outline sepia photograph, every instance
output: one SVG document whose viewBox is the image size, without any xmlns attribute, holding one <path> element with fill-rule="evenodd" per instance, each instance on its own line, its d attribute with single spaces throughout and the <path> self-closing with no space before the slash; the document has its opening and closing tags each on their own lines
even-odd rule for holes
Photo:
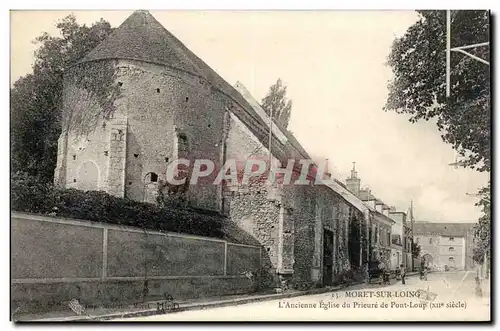
<svg viewBox="0 0 500 331">
<path fill-rule="evenodd" d="M 59 322 L 491 322 L 491 216 L 491 12 L 487 10 L 136 10 L 10 10 L 10 322 Z"/>
</svg>

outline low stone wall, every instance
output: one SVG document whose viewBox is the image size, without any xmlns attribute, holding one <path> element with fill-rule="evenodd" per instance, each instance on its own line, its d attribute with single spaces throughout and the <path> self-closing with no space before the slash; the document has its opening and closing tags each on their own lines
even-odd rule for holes
<svg viewBox="0 0 500 331">
<path fill-rule="evenodd" d="M 12 251 L 11 255 L 12 275 L 11 295 L 14 311 L 47 311 L 63 305 L 68 310 L 67 302 L 77 298 L 83 306 L 135 303 L 162 298 L 166 292 L 178 300 L 255 292 L 259 289 L 260 259 L 260 247 L 233 243 L 217 239 L 170 233 L 151 232 L 136 228 L 115 226 L 101 223 L 57 218 L 13 212 L 11 216 Z"/>
</svg>

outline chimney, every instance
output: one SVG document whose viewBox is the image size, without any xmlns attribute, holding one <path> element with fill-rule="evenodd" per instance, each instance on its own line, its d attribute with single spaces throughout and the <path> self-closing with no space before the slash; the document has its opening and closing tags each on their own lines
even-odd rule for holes
<svg viewBox="0 0 500 331">
<path fill-rule="evenodd" d="M 355 169 L 355 162 L 353 162 L 353 168 L 351 171 L 351 175 L 350 177 L 346 179 L 346 183 L 347 189 L 355 195 L 359 197 L 360 188 L 360 184 L 361 180 L 357 177 L 357 173 Z"/>
</svg>

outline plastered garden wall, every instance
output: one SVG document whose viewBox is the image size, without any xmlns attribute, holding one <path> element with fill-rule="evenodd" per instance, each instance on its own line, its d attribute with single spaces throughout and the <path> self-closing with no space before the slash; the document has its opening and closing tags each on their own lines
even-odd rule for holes
<svg viewBox="0 0 500 331">
<path fill-rule="evenodd" d="M 113 226 L 101 223 L 57 218 L 12 212 L 12 296 L 14 304 L 22 310 L 50 310 L 54 306 L 63 305 L 73 299 L 77 299 L 84 304 L 131 303 L 158 298 L 166 292 L 178 300 L 232 294 L 241 294 L 257 291 L 259 287 L 260 247 L 233 243 L 217 239 L 170 233 L 147 232 L 138 228 Z M 255 276 L 251 279 L 247 277 L 249 272 Z"/>
</svg>

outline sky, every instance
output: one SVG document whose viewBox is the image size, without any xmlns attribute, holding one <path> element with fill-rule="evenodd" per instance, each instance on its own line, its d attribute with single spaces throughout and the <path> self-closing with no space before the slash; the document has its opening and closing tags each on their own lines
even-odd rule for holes
<svg viewBox="0 0 500 331">
<path fill-rule="evenodd" d="M 312 157 L 319 159 L 329 158 L 329 169 L 334 178 L 344 181 L 349 175 L 354 161 L 363 187 L 370 188 L 373 194 L 390 206 L 406 211 L 413 200 L 415 220 L 437 222 L 474 222 L 482 214 L 474 204 L 479 198 L 470 196 L 487 183 L 489 174 L 450 166 L 456 155 L 451 146 L 443 143 L 434 121 L 410 123 L 406 115 L 383 111 L 388 92 L 387 84 L 391 77 L 391 68 L 385 65 L 394 38 L 402 35 L 418 18 L 414 11 L 388 11 L 150 11 L 160 23 L 232 85 L 240 80 L 257 100 L 262 100 L 271 85 L 280 77 L 287 86 L 287 95 L 293 102 L 292 113 L 289 128 Z M 32 71 L 33 53 L 37 48 L 32 41 L 44 31 L 57 36 L 56 22 L 72 12 L 65 11 L 13 11 L 11 15 L 11 84 L 20 77 Z M 73 11 L 79 24 L 90 24 L 103 18 L 116 27 L 130 15 L 132 11 Z"/>
</svg>

